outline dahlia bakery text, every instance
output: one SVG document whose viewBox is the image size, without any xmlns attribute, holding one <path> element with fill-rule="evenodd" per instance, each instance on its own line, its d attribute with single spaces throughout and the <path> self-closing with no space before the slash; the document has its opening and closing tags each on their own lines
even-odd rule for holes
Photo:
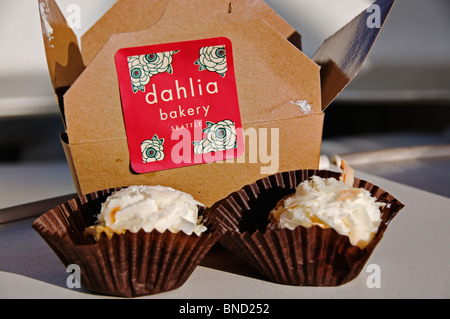
<svg viewBox="0 0 450 319">
<path fill-rule="evenodd" d="M 219 93 L 219 87 L 216 81 L 213 81 L 203 84 L 201 79 L 197 79 L 189 78 L 189 85 L 185 86 L 180 85 L 179 81 L 175 80 L 171 88 L 160 88 L 154 83 L 150 86 L 150 90 L 145 96 L 146 103 L 150 105 L 166 105 L 165 103 L 191 98 L 198 97 L 205 95 L 214 95 Z M 168 119 L 180 119 L 193 116 L 198 117 L 207 117 L 211 105 L 187 106 L 185 107 L 179 104 L 175 106 L 168 105 L 163 108 L 161 106 L 158 112 L 160 120 L 164 121 Z"/>
</svg>

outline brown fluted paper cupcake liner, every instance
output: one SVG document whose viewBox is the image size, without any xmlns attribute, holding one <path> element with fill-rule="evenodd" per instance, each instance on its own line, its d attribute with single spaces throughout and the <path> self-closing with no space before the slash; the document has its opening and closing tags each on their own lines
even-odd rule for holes
<svg viewBox="0 0 450 319">
<path fill-rule="evenodd" d="M 376 246 L 381 239 L 389 223 L 404 205 L 382 189 L 366 181 L 355 178 L 354 186 L 367 189 L 377 200 L 388 204 L 381 210 L 382 220 L 377 233 L 368 246 L 363 249 L 351 245 L 347 236 L 341 235 L 331 228 L 323 229 L 318 226 L 307 228 L 298 225 L 294 230 L 284 229 L 267 229 L 269 213 L 283 197 L 294 193 L 298 184 L 314 175 L 325 178 L 332 177 L 339 179 L 340 173 L 322 170 L 298 170 L 279 173 L 259 180 L 231 194 L 211 207 L 209 215 L 224 227 L 227 232 L 218 240 L 224 247 L 247 262 L 267 279 L 274 282 L 288 285 L 323 286 L 336 286 L 344 284 L 358 276 Z"/>
<path fill-rule="evenodd" d="M 208 230 L 200 235 L 188 235 L 183 232 L 172 233 L 168 231 L 161 233 L 155 230 L 151 232 L 140 231 L 136 233 L 128 231 L 121 235 L 115 234 L 109 239 L 103 234 L 98 242 L 85 237 L 83 233 L 86 227 L 93 225 L 100 210 L 101 204 L 114 189 L 110 189 L 78 197 L 60 205 L 42 215 L 33 223 L 33 227 L 49 245 L 66 267 L 71 264 L 79 265 L 81 272 L 81 284 L 91 291 L 103 294 L 126 297 L 134 297 L 154 294 L 175 289 L 183 285 L 206 254 L 222 234 L 220 228 L 211 223 L 207 223 Z M 201 207 L 198 214 L 202 214 L 206 211 Z"/>
</svg>

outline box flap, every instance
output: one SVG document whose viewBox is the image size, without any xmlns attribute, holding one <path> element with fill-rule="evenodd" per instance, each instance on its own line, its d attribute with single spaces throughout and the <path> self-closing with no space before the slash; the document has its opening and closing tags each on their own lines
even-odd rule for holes
<svg viewBox="0 0 450 319">
<path fill-rule="evenodd" d="M 70 27 L 69 28 L 64 17 L 55 1 L 56 0 L 38 0 L 42 32 L 49 73 L 63 121 L 65 125 L 65 115 L 63 103 L 63 96 L 66 91 L 75 81 L 83 71 L 85 67 L 83 63 L 76 36 Z"/>
<path fill-rule="evenodd" d="M 322 107 L 323 111 L 356 76 L 376 39 L 395 1 L 396 0 L 378 0 L 373 5 L 356 17 L 333 35 L 324 41 L 313 57 L 313 60 L 321 66 L 321 73 Z"/>
<path fill-rule="evenodd" d="M 79 49 L 78 42 L 75 34 L 72 29 L 68 26 L 64 17 L 55 1 L 56 0 L 39 0 L 39 8 L 42 31 L 49 72 L 54 89 L 70 86 L 84 70 L 84 66 Z"/>
<path fill-rule="evenodd" d="M 50 77 L 56 94 L 56 98 L 65 124 L 65 115 L 63 95 L 74 82 L 96 55 L 112 34 L 139 31 L 148 29 L 158 21 L 165 12 L 169 0 L 119 0 L 80 38 L 81 44 L 78 43 L 76 35 L 68 25 L 55 0 L 38 0 L 39 4 L 42 30 Z M 261 0 L 216 0 L 208 2 L 208 8 L 220 7 L 221 12 L 233 12 L 233 15 L 238 15 L 249 18 L 262 18 L 299 49 L 301 49 L 301 36 L 283 19 Z M 191 0 L 188 8 L 192 8 L 195 0 Z M 186 12 L 186 0 L 181 12 Z"/>
<path fill-rule="evenodd" d="M 83 59 L 87 66 L 112 34 L 138 31 L 148 29 L 158 21 L 164 13 L 169 0 L 118 0 L 87 32 L 81 36 L 81 47 Z"/>
<path fill-rule="evenodd" d="M 289 24 L 269 6 L 265 2 L 261 0 L 229 0 L 229 12 L 238 15 L 238 14 L 244 17 L 256 19 L 257 18 L 261 18 L 299 49 L 301 50 L 301 35 Z"/>
<path fill-rule="evenodd" d="M 130 33 L 112 35 L 108 41 L 65 95 L 67 126 L 71 144 L 112 139 L 123 139 L 126 135 L 123 120 L 114 56 L 117 51 L 122 48 L 216 37 L 228 37 L 233 45 L 236 77 L 241 114 L 243 124 L 262 122 L 301 116 L 305 113 L 321 113 L 319 66 L 306 56 L 266 23 L 261 20 L 249 20 L 241 16 L 227 13 L 228 3 L 222 5 L 205 7 L 200 0 L 190 2 L 190 13 L 184 12 L 185 0 L 171 0 L 168 5 L 164 15 L 151 29 Z M 302 113 L 298 102 L 303 102 L 308 108 Z"/>
<path fill-rule="evenodd" d="M 118 0 L 81 38 L 81 49 L 84 62 L 87 66 L 112 34 L 139 31 L 147 29 L 153 25 L 161 18 L 165 11 L 169 0 Z M 214 1 L 208 0 L 208 6 L 215 7 L 219 6 L 224 10 L 248 17 L 263 19 L 301 50 L 301 37 L 292 26 L 291 26 L 272 9 L 261 0 L 215 0 Z M 186 0 L 182 13 L 192 7 Z"/>
</svg>

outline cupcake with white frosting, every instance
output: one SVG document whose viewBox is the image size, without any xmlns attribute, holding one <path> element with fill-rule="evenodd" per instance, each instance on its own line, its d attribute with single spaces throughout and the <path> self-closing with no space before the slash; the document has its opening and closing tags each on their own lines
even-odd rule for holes
<svg viewBox="0 0 450 319">
<path fill-rule="evenodd" d="M 210 249 L 222 234 L 221 228 L 209 221 L 205 214 L 205 207 L 190 195 L 171 188 L 160 186 L 130 186 L 119 189 L 111 189 L 80 196 L 58 206 L 42 215 L 33 223 L 33 227 L 44 239 L 58 256 L 64 265 L 77 264 L 81 271 L 81 284 L 90 291 L 104 294 L 127 297 L 133 297 L 160 293 L 178 288 L 186 281 Z"/>
<path fill-rule="evenodd" d="M 324 178 L 317 176 L 312 176 L 310 179 L 299 184 L 294 194 L 283 198 L 271 212 L 270 216 L 271 224 L 269 227 L 284 228 L 292 230 L 299 226 L 307 227 L 318 226 L 324 229 L 329 228 L 333 228 L 337 233 L 348 237 L 351 244 L 360 248 L 364 249 L 375 235 L 381 222 L 381 208 L 387 205 L 379 201 L 371 195 L 369 191 L 363 188 L 357 188 L 338 180 L 334 178 Z"/>
<path fill-rule="evenodd" d="M 124 188 L 111 194 L 102 205 L 101 211 L 97 216 L 98 221 L 97 225 L 91 226 L 87 229 L 86 233 L 91 234 L 98 240 L 103 231 L 110 238 L 114 233 L 123 234 L 128 230 L 135 233 L 142 229 L 146 232 L 150 232 L 156 230 L 162 233 L 167 230 L 173 233 L 181 231 L 188 235 L 194 234 L 199 235 L 207 229 L 202 223 L 202 216 L 199 216 L 199 208 L 204 206 L 188 194 L 169 187 L 157 186 L 136 186 Z"/>
<path fill-rule="evenodd" d="M 218 240 L 224 247 L 245 261 L 267 279 L 281 284 L 315 286 L 336 286 L 341 285 L 357 277 L 386 230 L 389 223 L 403 206 L 397 199 L 377 186 L 366 181 L 355 178 L 350 167 L 344 166 L 344 173 L 321 170 L 300 170 L 277 173 L 245 186 L 212 206 L 208 215 L 222 225 L 227 232 Z"/>
</svg>

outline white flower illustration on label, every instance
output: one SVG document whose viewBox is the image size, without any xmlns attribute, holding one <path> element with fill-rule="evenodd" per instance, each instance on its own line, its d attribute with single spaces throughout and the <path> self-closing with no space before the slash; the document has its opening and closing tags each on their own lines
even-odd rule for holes
<svg viewBox="0 0 450 319">
<path fill-rule="evenodd" d="M 199 50 L 200 56 L 198 60 L 196 60 L 194 64 L 199 66 L 199 71 L 207 70 L 211 72 L 215 72 L 224 77 L 227 71 L 227 65 L 226 52 L 225 45 L 221 45 L 217 46 L 213 46 L 203 47 Z"/>
<path fill-rule="evenodd" d="M 236 148 L 237 146 L 235 123 L 230 120 L 225 120 L 215 123 L 206 121 L 207 127 L 203 131 L 206 135 L 206 137 L 200 141 L 194 141 L 193 144 L 194 150 L 194 154 L 201 154 L 232 149 Z"/>
<path fill-rule="evenodd" d="M 143 161 L 145 163 L 146 163 L 164 160 L 165 156 L 163 142 L 164 144 L 164 138 L 159 139 L 157 135 L 155 134 L 151 140 L 144 140 L 141 144 L 141 149 Z"/>
<path fill-rule="evenodd" d="M 145 92 L 145 87 L 150 81 L 152 76 L 157 74 L 166 72 L 172 74 L 173 70 L 172 68 L 173 54 L 180 52 L 178 51 L 167 51 L 165 52 L 153 53 L 142 55 L 132 56 L 128 57 L 128 65 L 130 73 L 130 77 L 132 85 L 132 89 L 135 94 L 138 90 L 139 91 Z"/>
</svg>

